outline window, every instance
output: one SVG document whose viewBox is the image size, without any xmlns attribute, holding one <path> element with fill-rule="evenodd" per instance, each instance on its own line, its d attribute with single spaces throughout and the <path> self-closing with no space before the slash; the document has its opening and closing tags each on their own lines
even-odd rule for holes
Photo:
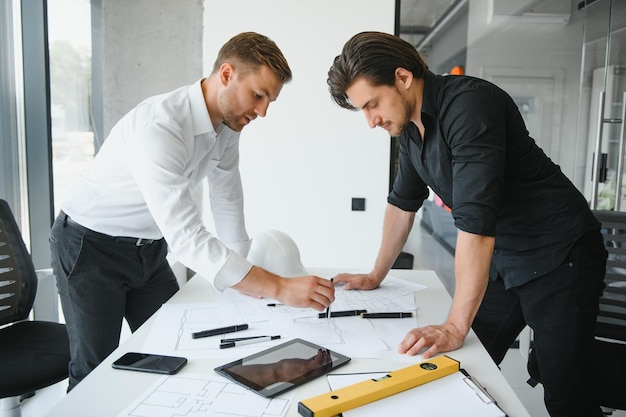
<svg viewBox="0 0 626 417">
<path fill-rule="evenodd" d="M 56 0 L 48 2 L 48 24 L 50 75 L 53 174 L 54 212 L 57 213 L 71 188 L 72 183 L 94 157 L 94 139 L 91 114 L 91 6 L 89 0 Z"/>
<path fill-rule="evenodd" d="M 21 172 L 25 165 L 23 160 L 24 156 L 23 115 L 21 103 L 23 102 L 23 91 L 20 87 L 22 78 L 21 59 L 21 41 L 19 19 L 19 13 L 14 13 L 13 2 L 9 1 L 0 2 L 0 197 L 8 202 L 18 222 L 24 230 L 23 224 L 26 217 L 21 210 L 27 206 L 21 203 L 26 199 L 21 194 L 26 191 L 21 181 L 25 181 L 25 175 Z"/>
</svg>

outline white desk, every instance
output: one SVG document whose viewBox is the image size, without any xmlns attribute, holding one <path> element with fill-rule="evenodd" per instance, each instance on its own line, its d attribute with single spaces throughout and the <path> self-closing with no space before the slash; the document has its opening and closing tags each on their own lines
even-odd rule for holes
<svg viewBox="0 0 626 417">
<path fill-rule="evenodd" d="M 154 315 L 115 351 L 83 381 L 51 410 L 49 417 L 75 417 L 93 416 L 114 417 L 152 385 L 160 375 L 137 372 L 120 372 L 111 368 L 111 362 L 127 351 L 141 351 L 143 343 L 150 331 L 155 318 Z M 447 354 L 455 359 L 491 393 L 504 411 L 511 417 L 530 417 L 512 389 L 480 343 L 476 335 L 472 331 L 461 349 Z M 426 285 L 427 289 L 415 293 L 416 304 L 419 308 L 417 318 L 418 326 L 442 323 L 446 318 L 451 301 L 450 297 L 433 271 L 401 270 L 392 270 L 391 275 Z M 214 296 L 216 290 L 202 277 L 194 277 L 167 303 L 191 303 L 209 300 Z M 340 372 L 367 372 L 375 370 L 394 370 L 409 366 L 408 363 L 393 362 L 376 359 L 353 359 L 349 364 L 342 368 Z M 329 391 L 325 378 L 319 378 L 296 389 L 295 397 L 287 414 L 289 417 L 298 416 L 297 402 Z M 192 359 L 180 373 L 214 373 L 213 368 L 226 362 L 222 359 Z M 331 277 L 346 270 L 334 269 L 311 268 L 308 272 L 325 277 Z M 396 347 L 400 340 L 390 343 Z"/>
</svg>

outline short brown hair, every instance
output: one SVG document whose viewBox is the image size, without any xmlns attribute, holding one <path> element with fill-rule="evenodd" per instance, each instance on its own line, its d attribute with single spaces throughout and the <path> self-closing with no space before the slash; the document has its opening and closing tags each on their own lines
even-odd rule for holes
<svg viewBox="0 0 626 417">
<path fill-rule="evenodd" d="M 286 59 L 276 44 L 266 36 L 252 32 L 243 32 L 233 37 L 222 46 L 213 67 L 213 73 L 217 72 L 223 63 L 228 62 L 232 62 L 235 64 L 242 64 L 241 71 L 245 73 L 251 70 L 255 70 L 264 65 L 274 71 L 283 84 L 292 80 L 292 74 Z"/>
<path fill-rule="evenodd" d="M 341 55 L 336 57 L 328 73 L 327 82 L 331 96 L 335 102 L 345 109 L 357 110 L 350 102 L 345 92 L 357 78 L 363 77 L 374 86 L 386 85 L 391 86 L 395 84 L 395 70 L 400 67 L 404 68 L 412 72 L 414 77 L 423 78 L 428 71 L 428 67 L 414 47 L 409 43 L 398 37 L 383 32 L 363 32 L 353 36 L 344 46 Z"/>
</svg>

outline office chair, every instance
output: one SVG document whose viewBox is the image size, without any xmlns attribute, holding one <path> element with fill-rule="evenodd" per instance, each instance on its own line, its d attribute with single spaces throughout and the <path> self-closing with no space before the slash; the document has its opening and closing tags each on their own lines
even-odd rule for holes
<svg viewBox="0 0 626 417">
<path fill-rule="evenodd" d="M 38 280 L 30 255 L 26 248 L 15 220 L 7 202 L 0 199 L 0 388 L 0 417 L 17 417 L 21 415 L 20 396 L 29 395 L 37 390 L 53 384 L 68 377 L 69 343 L 65 325 L 46 321 L 28 320 L 36 295 Z"/>
<path fill-rule="evenodd" d="M 605 414 L 610 415 L 612 410 L 626 410 L 626 213 L 622 212 L 595 210 L 594 214 L 602 226 L 602 230 L 608 255 L 605 279 L 606 286 L 599 301 L 599 310 L 596 328 L 596 337 L 594 351 L 589 356 L 589 363 L 580 366 L 593 366 L 596 372 L 595 380 L 590 382 L 590 387 L 596 389 Z M 530 377 L 528 383 L 534 387 L 541 379 L 537 365 L 535 352 L 531 348 L 529 355 L 527 366 Z"/>
</svg>

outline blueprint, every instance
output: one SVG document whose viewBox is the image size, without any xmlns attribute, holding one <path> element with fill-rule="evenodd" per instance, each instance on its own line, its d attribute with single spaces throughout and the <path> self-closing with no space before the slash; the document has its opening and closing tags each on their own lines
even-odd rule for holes
<svg viewBox="0 0 626 417">
<path fill-rule="evenodd" d="M 257 417 L 280 417 L 285 415 L 293 398 L 293 393 L 288 393 L 272 398 L 264 398 L 250 391 L 219 376 L 193 375 L 194 374 L 162 377 L 117 417 L 232 417 L 236 416 Z"/>
<path fill-rule="evenodd" d="M 267 299 L 256 299 L 229 289 L 210 302 L 189 304 L 168 303 L 158 311 L 152 329 L 143 346 L 143 351 L 195 358 L 209 357 L 214 358 L 231 358 L 251 354 L 294 338 L 301 338 L 351 357 L 380 357 L 376 352 L 394 350 L 401 338 L 412 328 L 416 327 L 416 319 L 388 320 L 383 324 L 387 331 L 395 329 L 391 347 L 380 338 L 372 321 L 358 317 L 345 317 L 320 319 L 316 310 L 290 307 Z M 399 311 L 417 311 L 413 301 L 413 292 L 424 287 L 399 280 L 388 279 L 380 289 L 373 291 L 347 291 L 338 287 L 335 292 L 335 300 L 330 311 L 362 309 L 372 312 Z M 228 349 L 220 349 L 220 339 L 227 337 L 243 337 L 260 335 L 280 335 L 280 339 Z M 192 332 L 248 323 L 248 330 L 196 339 L 192 338 Z M 384 323 L 375 323 L 379 327 Z"/>
</svg>

